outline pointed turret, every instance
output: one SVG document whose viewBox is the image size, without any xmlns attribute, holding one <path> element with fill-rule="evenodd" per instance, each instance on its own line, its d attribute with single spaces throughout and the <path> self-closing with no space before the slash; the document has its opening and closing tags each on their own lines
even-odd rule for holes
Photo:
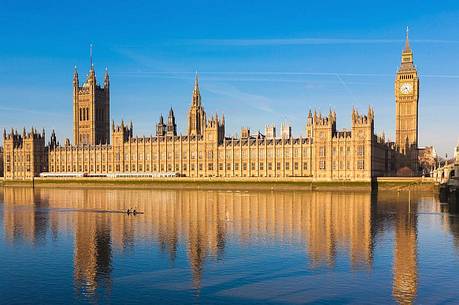
<svg viewBox="0 0 459 305">
<path fill-rule="evenodd" d="M 192 106 L 197 106 L 198 108 L 201 104 L 201 98 L 199 86 L 199 76 L 197 72 L 196 71 L 194 86 L 192 100 Z"/>
<path fill-rule="evenodd" d="M 110 83 L 108 69 L 106 66 L 105 70 L 104 81 L 104 88 L 108 88 Z"/>
<path fill-rule="evenodd" d="M 159 121 L 156 125 L 156 136 L 164 136 L 166 132 L 166 124 L 165 126 L 163 116 L 161 113 L 159 120 Z"/>
<path fill-rule="evenodd" d="M 196 73 L 194 86 L 192 98 L 192 103 L 188 113 L 188 135 L 202 135 L 204 131 L 206 124 L 206 115 L 203 107 L 201 102 L 201 98 L 199 86 L 199 81 L 198 74 Z"/>
<path fill-rule="evenodd" d="M 168 116 L 167 129 L 167 136 L 176 136 L 177 134 L 177 127 L 176 125 L 174 112 L 171 106 Z"/>
<path fill-rule="evenodd" d="M 401 70 L 412 69 L 414 68 L 413 61 L 413 53 L 410 47 L 409 38 L 409 31 L 408 26 L 406 30 L 405 47 L 402 53 L 402 61 Z"/>
<path fill-rule="evenodd" d="M 55 134 L 55 130 L 53 128 L 51 135 L 49 145 L 50 148 L 54 148 L 58 146 L 57 138 Z"/>
<path fill-rule="evenodd" d="M 74 86 L 78 86 L 79 84 L 79 78 L 76 64 L 74 67 L 73 82 Z"/>
</svg>

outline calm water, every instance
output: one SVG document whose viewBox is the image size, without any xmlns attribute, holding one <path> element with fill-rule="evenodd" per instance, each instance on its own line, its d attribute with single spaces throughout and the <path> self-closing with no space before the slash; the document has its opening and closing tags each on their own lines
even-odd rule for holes
<svg viewBox="0 0 459 305">
<path fill-rule="evenodd" d="M 96 189 L 54 189 L 4 188 L 0 191 L 0 304 L 235 304 L 374 303 L 459 303 L 459 218 L 442 205 L 433 194 L 384 193 L 320 192 L 221 191 Z M 135 207 L 146 214 L 134 216 L 113 212 Z"/>
</svg>

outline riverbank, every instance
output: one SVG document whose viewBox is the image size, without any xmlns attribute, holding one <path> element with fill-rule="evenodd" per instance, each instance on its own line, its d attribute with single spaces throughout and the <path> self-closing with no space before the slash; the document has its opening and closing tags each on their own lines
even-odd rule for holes
<svg viewBox="0 0 459 305">
<path fill-rule="evenodd" d="M 187 189 L 232 190 L 230 189 L 247 190 L 359 190 L 367 191 L 372 189 L 401 191 L 406 190 L 413 190 L 430 191 L 435 189 L 434 181 L 429 178 L 416 178 L 387 177 L 379 178 L 372 182 L 368 181 L 315 181 L 311 178 L 296 177 L 286 178 L 193 178 L 182 177 L 178 178 L 173 177 L 167 178 L 108 178 L 104 177 L 98 178 L 77 177 L 67 178 L 42 178 L 40 177 L 33 180 L 0 180 L 0 184 L 7 186 L 35 186 L 55 188 L 64 187 L 79 187 L 108 188 L 115 187 L 119 188 L 158 189 L 174 189 L 178 188 Z"/>
</svg>

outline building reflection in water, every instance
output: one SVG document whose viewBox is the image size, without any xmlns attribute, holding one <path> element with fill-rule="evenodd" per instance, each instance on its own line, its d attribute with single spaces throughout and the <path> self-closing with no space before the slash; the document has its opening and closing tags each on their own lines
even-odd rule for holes
<svg viewBox="0 0 459 305">
<path fill-rule="evenodd" d="M 423 203 L 421 199 L 405 192 L 401 193 L 392 192 L 394 193 L 384 193 L 378 197 L 378 213 L 385 215 L 392 215 L 394 219 L 387 219 L 393 227 L 394 235 L 393 264 L 393 283 L 392 290 L 393 296 L 399 304 L 412 304 L 417 294 L 417 283 L 418 279 L 417 272 L 417 220 L 418 202 Z"/>
<path fill-rule="evenodd" d="M 3 188 L 4 204 L 3 221 L 6 238 L 13 242 L 21 239 L 35 243 L 39 240 L 45 241 L 47 232 L 51 232 L 52 238 L 57 238 L 62 230 L 74 234 L 74 279 L 76 291 L 86 297 L 96 297 L 100 290 L 110 294 L 113 254 L 114 250 L 123 252 L 133 250 L 135 238 L 158 243 L 161 251 L 167 252 L 170 261 L 174 262 L 180 244 L 185 245 L 190 266 L 193 288 L 200 290 L 204 264 L 209 257 L 220 259 L 224 257 L 225 247 L 230 239 L 244 245 L 275 242 L 303 244 L 311 268 L 334 266 L 338 249 L 346 251 L 352 267 L 370 270 L 372 266 L 375 235 L 393 225 L 395 234 L 393 268 L 393 296 L 401 304 L 409 304 L 415 299 L 417 288 L 417 220 L 415 203 L 408 205 L 405 199 L 395 198 L 398 195 L 343 192 L 251 192 L 180 190 L 107 190 L 93 189 Z M 103 211 L 123 211 L 128 208 L 135 208 L 145 213 L 132 217 L 119 213 L 108 213 Z M 390 209 L 395 215 L 391 218 L 377 216 Z"/>
</svg>

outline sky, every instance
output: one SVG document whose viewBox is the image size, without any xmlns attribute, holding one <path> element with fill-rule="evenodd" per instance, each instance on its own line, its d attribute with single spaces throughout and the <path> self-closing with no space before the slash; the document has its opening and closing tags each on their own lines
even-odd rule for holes
<svg viewBox="0 0 459 305">
<path fill-rule="evenodd" d="M 151 135 L 161 113 L 167 115 L 169 108 L 174 107 L 179 133 L 186 133 L 186 114 L 191 101 L 195 72 L 199 71 L 202 100 L 208 116 L 216 112 L 225 114 L 227 136 L 239 134 L 242 127 L 263 131 L 266 124 L 291 123 L 294 136 L 304 135 L 307 112 L 310 108 L 327 114 L 330 108 L 336 110 L 338 129 L 350 128 L 352 106 L 366 112 L 370 104 L 375 108 L 375 131 L 394 139 L 395 129 L 394 77 L 400 62 L 407 25 L 416 65 L 420 76 L 419 126 L 419 145 L 424 146 L 434 145 L 439 153 L 451 155 L 459 137 L 459 1 L 436 1 L 238 1 L 20 1 L 0 0 L 0 128 L 45 128 L 48 136 L 54 128 L 59 139 L 72 138 L 72 80 L 74 65 L 78 68 L 81 82 L 89 71 L 89 45 L 93 44 L 93 58 L 98 80 L 103 82 L 104 69 L 108 68 L 111 79 L 111 117 L 116 122 L 133 120 L 135 135 Z"/>
</svg>

